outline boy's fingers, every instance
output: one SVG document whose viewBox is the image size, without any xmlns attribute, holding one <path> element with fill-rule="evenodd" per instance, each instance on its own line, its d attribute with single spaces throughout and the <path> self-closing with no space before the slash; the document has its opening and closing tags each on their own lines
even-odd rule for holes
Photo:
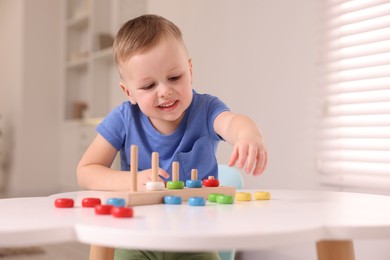
<svg viewBox="0 0 390 260">
<path fill-rule="evenodd" d="M 264 168 L 264 163 L 265 163 L 264 159 L 265 159 L 264 151 L 265 150 L 261 151 L 258 155 L 256 167 L 253 173 L 253 175 L 259 175 L 263 172 Z"/>
<path fill-rule="evenodd" d="M 248 150 L 247 163 L 246 168 L 246 172 L 249 173 L 253 171 L 256 161 L 256 160 L 258 156 L 258 149 L 257 149 L 250 147 Z"/>
<path fill-rule="evenodd" d="M 238 160 L 238 167 L 242 169 L 244 166 L 247 159 L 248 150 L 247 146 L 243 146 L 245 147 L 237 148 L 239 149 Z"/>
<path fill-rule="evenodd" d="M 256 168 L 254 169 L 253 174 L 254 176 L 261 175 L 264 171 L 267 165 L 268 159 L 268 154 L 266 149 L 264 150 L 262 150 L 259 154 L 257 160 Z"/>
<path fill-rule="evenodd" d="M 268 152 L 266 148 L 264 151 L 264 162 L 262 172 L 265 170 L 268 164 Z"/>
<path fill-rule="evenodd" d="M 170 175 L 164 170 L 160 168 L 159 169 L 159 175 L 165 178 L 169 178 Z"/>
<path fill-rule="evenodd" d="M 231 155 L 230 158 L 228 165 L 230 166 L 234 166 L 237 160 L 238 156 L 238 150 L 236 146 L 235 146 Z"/>
<path fill-rule="evenodd" d="M 253 176 L 257 176 L 263 173 L 263 166 L 261 162 L 259 161 L 261 160 L 257 161 L 255 169 L 253 171 Z"/>
</svg>

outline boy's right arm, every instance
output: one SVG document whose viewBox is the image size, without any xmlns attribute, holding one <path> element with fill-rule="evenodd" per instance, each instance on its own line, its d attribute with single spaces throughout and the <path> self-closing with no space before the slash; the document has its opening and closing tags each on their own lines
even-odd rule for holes
<svg viewBox="0 0 390 260">
<path fill-rule="evenodd" d="M 110 168 L 115 158 L 117 151 L 105 138 L 98 134 L 86 151 L 79 163 L 77 169 L 77 177 L 79 186 L 86 189 L 97 190 L 130 190 L 130 176 L 129 171 L 124 171 L 114 170 Z M 146 189 L 146 183 L 151 180 L 151 169 L 146 169 L 138 173 L 137 189 L 140 191 Z M 159 169 L 159 175 L 165 178 L 169 178 L 169 174 L 160 168 Z M 160 177 L 158 181 L 163 181 Z"/>
<path fill-rule="evenodd" d="M 117 151 L 108 141 L 99 134 L 98 134 L 86 151 L 80 161 L 77 167 L 77 177 L 79 186 L 86 189 L 101 190 L 130 190 L 130 175 L 126 172 L 110 169 L 111 165 L 115 158 Z"/>
</svg>

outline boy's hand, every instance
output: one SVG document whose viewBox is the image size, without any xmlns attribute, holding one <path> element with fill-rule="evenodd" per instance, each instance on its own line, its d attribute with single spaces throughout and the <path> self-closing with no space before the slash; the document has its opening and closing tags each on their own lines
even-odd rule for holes
<svg viewBox="0 0 390 260">
<path fill-rule="evenodd" d="M 152 170 L 150 169 L 146 169 L 148 170 L 145 170 L 138 172 L 137 179 L 137 190 L 140 191 L 145 191 L 146 189 L 146 183 L 152 181 Z M 159 173 L 158 171 L 159 176 L 158 177 L 158 181 L 164 182 L 164 180 L 160 177 L 169 178 L 169 174 L 165 171 L 163 169 L 159 168 Z"/>
<path fill-rule="evenodd" d="M 266 149 L 261 132 L 253 121 L 247 116 L 235 114 L 229 111 L 225 111 L 217 116 L 214 122 L 214 128 L 217 134 L 230 143 L 234 145 L 234 148 L 229 162 L 229 166 L 236 166 L 241 169 L 245 166 L 245 171 L 254 175 L 259 175 L 264 172 L 267 165 L 268 157 L 267 149 Z"/>
<path fill-rule="evenodd" d="M 245 170 L 247 173 L 251 173 L 255 176 L 259 175 L 263 173 L 267 165 L 268 159 L 268 153 L 261 136 L 253 135 L 246 136 L 241 136 L 235 141 L 234 148 L 229 161 L 229 166 L 236 166 L 241 169 L 245 166 Z"/>
</svg>

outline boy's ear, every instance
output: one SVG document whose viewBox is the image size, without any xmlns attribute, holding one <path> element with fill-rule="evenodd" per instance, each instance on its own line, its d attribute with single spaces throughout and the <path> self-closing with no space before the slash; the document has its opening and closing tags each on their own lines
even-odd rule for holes
<svg viewBox="0 0 390 260">
<path fill-rule="evenodd" d="M 192 84 L 192 60 L 190 57 L 188 60 L 189 69 L 190 69 L 191 82 Z"/>
<path fill-rule="evenodd" d="M 120 82 L 120 86 L 122 90 L 129 99 L 130 101 L 133 105 L 137 104 L 137 103 L 132 94 L 128 89 L 123 82 Z"/>
<path fill-rule="evenodd" d="M 188 60 L 188 63 L 191 74 L 192 76 L 192 60 L 190 57 Z"/>
</svg>

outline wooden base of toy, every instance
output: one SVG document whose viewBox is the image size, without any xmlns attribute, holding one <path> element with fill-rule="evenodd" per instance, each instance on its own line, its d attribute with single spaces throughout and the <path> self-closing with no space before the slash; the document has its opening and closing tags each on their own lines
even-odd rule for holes
<svg viewBox="0 0 390 260">
<path fill-rule="evenodd" d="M 353 241 L 349 240 L 342 240 L 338 241 L 334 240 L 327 240 L 325 241 L 321 241 L 317 242 L 316 247 L 317 245 L 317 252 L 318 260 L 355 260 Z"/>
<path fill-rule="evenodd" d="M 149 205 L 154 204 L 164 204 L 164 196 L 181 196 L 183 202 L 187 201 L 189 197 L 195 197 L 195 196 L 207 198 L 209 194 L 214 193 L 218 193 L 231 196 L 235 196 L 236 191 L 235 187 L 225 186 L 221 186 L 219 187 L 214 187 L 192 188 L 187 188 L 175 190 L 176 189 L 166 189 L 159 191 L 140 191 L 136 192 L 120 191 L 96 191 L 96 197 L 100 198 L 103 204 L 105 204 L 108 198 L 122 198 L 126 200 L 127 207 L 128 206 Z M 78 198 L 79 200 L 83 198 Z"/>
</svg>

